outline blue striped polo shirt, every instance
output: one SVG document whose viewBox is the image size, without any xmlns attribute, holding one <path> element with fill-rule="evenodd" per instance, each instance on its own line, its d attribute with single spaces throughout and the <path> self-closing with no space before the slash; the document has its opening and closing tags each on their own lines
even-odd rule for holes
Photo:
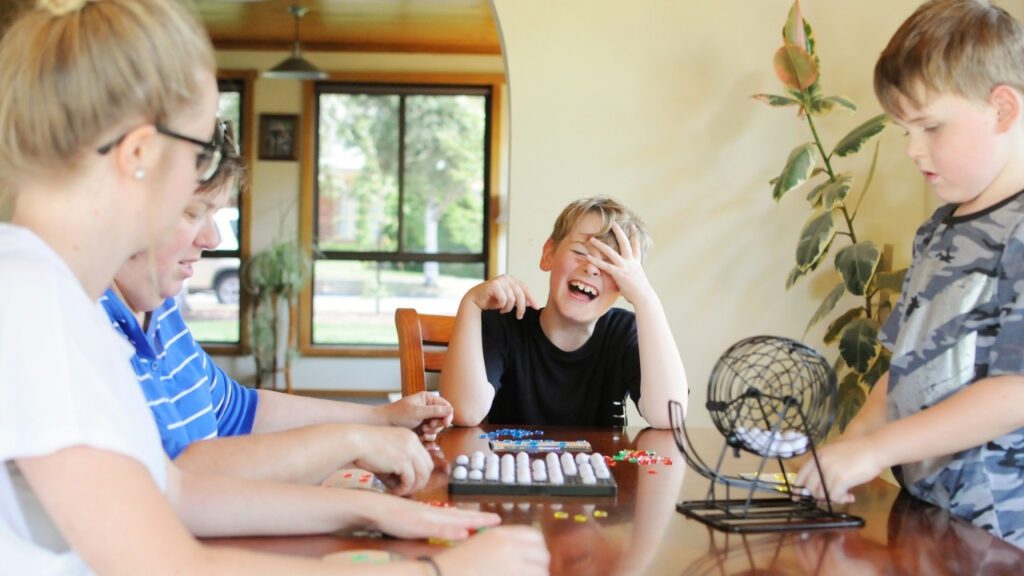
<svg viewBox="0 0 1024 576">
<path fill-rule="evenodd" d="M 169 298 L 151 314 L 148 330 L 144 332 L 133 314 L 114 292 L 108 289 L 101 298 L 100 302 L 116 330 L 134 346 L 135 354 L 131 361 L 139 383 L 157 423 L 164 449 L 173 460 L 192 442 L 219 436 L 243 435 L 251 432 L 258 400 L 256 391 L 242 386 L 220 369 L 193 338 L 173 298 Z"/>
</svg>

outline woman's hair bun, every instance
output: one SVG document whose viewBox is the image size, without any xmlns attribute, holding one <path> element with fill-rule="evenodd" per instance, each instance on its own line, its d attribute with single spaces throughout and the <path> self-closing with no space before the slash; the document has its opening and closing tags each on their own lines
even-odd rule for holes
<svg viewBox="0 0 1024 576">
<path fill-rule="evenodd" d="M 79 10 L 91 0 L 37 0 L 37 8 L 45 10 L 56 16 L 59 16 Z"/>
</svg>

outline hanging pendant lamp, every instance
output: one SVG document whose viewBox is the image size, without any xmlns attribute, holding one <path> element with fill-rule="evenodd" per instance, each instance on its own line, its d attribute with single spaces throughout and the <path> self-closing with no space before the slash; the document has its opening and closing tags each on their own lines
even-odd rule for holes
<svg viewBox="0 0 1024 576">
<path fill-rule="evenodd" d="M 272 68 L 263 73 L 263 77 L 275 79 L 306 80 L 319 80 L 327 78 L 328 74 L 302 57 L 299 38 L 299 19 L 306 14 L 307 8 L 293 5 L 289 7 L 289 12 L 293 15 L 295 23 L 295 32 L 291 56 Z"/>
</svg>

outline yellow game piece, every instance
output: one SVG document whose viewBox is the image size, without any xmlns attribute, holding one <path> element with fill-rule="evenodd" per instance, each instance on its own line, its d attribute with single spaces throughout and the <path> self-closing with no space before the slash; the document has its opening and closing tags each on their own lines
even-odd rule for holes
<svg viewBox="0 0 1024 576">
<path fill-rule="evenodd" d="M 608 516 L 607 512 L 603 510 L 595 510 L 592 515 L 596 518 L 604 518 Z"/>
<path fill-rule="evenodd" d="M 559 519 L 564 519 L 568 518 L 568 513 L 564 511 L 557 511 L 553 513 L 554 518 Z"/>
<path fill-rule="evenodd" d="M 429 538 L 428 543 L 432 545 L 448 546 L 449 547 L 454 546 L 454 541 L 450 540 L 438 538 Z"/>
<path fill-rule="evenodd" d="M 586 516 L 582 514 L 576 514 L 574 517 L 574 521 L 579 523 L 583 523 L 587 521 L 587 516 Z"/>
</svg>

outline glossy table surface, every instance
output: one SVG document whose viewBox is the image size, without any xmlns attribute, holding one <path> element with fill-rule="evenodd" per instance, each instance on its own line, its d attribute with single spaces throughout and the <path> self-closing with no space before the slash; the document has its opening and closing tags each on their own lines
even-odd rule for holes
<svg viewBox="0 0 1024 576">
<path fill-rule="evenodd" d="M 675 511 L 676 501 L 704 499 L 710 482 L 686 466 L 669 431 L 656 430 L 561 427 L 545 427 L 543 438 L 557 440 L 587 439 L 596 451 L 612 456 L 622 450 L 649 450 L 672 459 L 672 464 L 644 465 L 622 462 L 611 468 L 619 488 L 615 497 L 455 496 L 447 494 L 447 473 L 456 455 L 488 450 L 487 439 L 480 434 L 495 427 L 448 429 L 439 436 L 437 446 L 431 446 L 436 466 L 428 486 L 413 498 L 428 502 L 453 502 L 456 506 L 497 512 L 507 524 L 530 524 L 544 531 L 551 554 L 552 575 L 683 574 L 852 574 L 861 575 L 884 574 L 1024 574 L 1024 551 L 938 509 L 900 494 L 897 487 L 878 479 L 855 490 L 856 503 L 839 509 L 862 517 L 866 521 L 864 528 L 835 530 L 739 535 L 716 531 Z M 320 556 L 344 550 L 384 549 L 410 557 L 435 554 L 445 548 L 431 543 L 339 534 L 307 537 L 217 539 L 206 542 L 285 554 Z M 724 441 L 715 429 L 697 429 L 690 432 L 695 451 L 706 461 L 716 461 Z M 732 474 L 756 470 L 757 459 L 744 452 L 737 460 L 729 451 L 722 470 Z M 586 522 L 575 521 L 576 514 L 586 516 Z"/>
</svg>

